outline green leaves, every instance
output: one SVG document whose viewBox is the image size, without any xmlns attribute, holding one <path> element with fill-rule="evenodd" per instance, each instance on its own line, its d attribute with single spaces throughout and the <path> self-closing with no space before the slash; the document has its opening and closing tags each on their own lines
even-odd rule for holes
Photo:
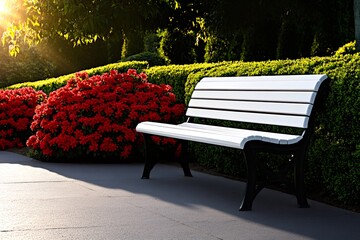
<svg viewBox="0 0 360 240">
<path fill-rule="evenodd" d="M 123 38 L 123 34 L 129 32 L 129 30 L 143 32 L 149 29 L 153 29 L 158 27 L 159 17 L 162 18 L 166 5 L 163 0 L 151 0 L 143 1 L 135 0 L 127 1 L 105 0 L 85 0 L 83 1 L 69 0 L 60 1 L 56 0 L 45 0 L 43 1 L 34 0 L 30 1 L 24 1 L 24 6 L 25 18 L 10 27 L 6 33 L 7 37 L 4 44 L 15 45 L 11 48 L 13 56 L 17 54 L 19 50 L 24 44 L 33 45 L 37 44 L 45 39 L 53 39 L 57 36 L 61 36 L 75 45 L 73 46 L 90 44 L 100 39 L 106 40 L 112 37 L 114 41 L 119 41 Z M 21 41 L 17 41 L 12 37 L 12 33 L 21 27 L 23 32 Z"/>
</svg>

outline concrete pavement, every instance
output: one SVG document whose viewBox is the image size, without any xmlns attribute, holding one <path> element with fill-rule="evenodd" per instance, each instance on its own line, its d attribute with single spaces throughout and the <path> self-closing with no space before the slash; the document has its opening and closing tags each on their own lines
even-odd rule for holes
<svg viewBox="0 0 360 240">
<path fill-rule="evenodd" d="M 3 150 L 0 154 L 0 239 L 27 239 L 87 239 L 113 239 L 148 240 L 189 239 L 194 240 L 245 239 L 326 239 L 360 239 L 360 214 L 348 211 L 310 200 L 311 209 L 297 209 L 295 196 L 271 190 L 265 189 L 256 197 L 252 212 L 239 212 L 238 209 L 244 193 L 244 183 L 199 172 L 193 171 L 194 178 L 183 177 L 181 169 L 176 166 L 159 164 L 154 169 L 150 180 L 140 180 L 143 164 L 82 164 L 46 163 Z"/>
</svg>

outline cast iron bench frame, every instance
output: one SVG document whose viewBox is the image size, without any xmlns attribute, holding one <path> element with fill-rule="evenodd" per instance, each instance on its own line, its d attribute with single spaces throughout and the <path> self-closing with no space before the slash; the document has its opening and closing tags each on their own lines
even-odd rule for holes
<svg viewBox="0 0 360 240">
<path fill-rule="evenodd" d="M 182 146 L 182 152 L 179 161 L 183 169 L 185 176 L 192 176 L 189 166 L 187 153 L 188 141 L 192 141 L 240 149 L 245 157 L 247 170 L 247 178 L 245 194 L 239 210 L 244 211 L 251 210 L 254 198 L 264 186 L 257 185 L 256 176 L 257 161 L 256 152 L 267 152 L 292 154 L 294 162 L 294 173 L 295 193 L 299 207 L 309 207 L 305 194 L 304 183 L 304 168 L 306 152 L 313 129 L 314 116 L 327 84 L 322 84 L 330 81 L 326 75 L 281 75 L 278 76 L 215 77 L 205 77 L 197 84 L 189 102 L 186 114 L 188 121 L 178 125 L 146 121 L 138 124 L 136 128 L 137 132 L 143 133 L 145 141 L 146 157 L 142 179 L 149 179 L 151 170 L 157 162 L 155 147 L 150 137 L 154 135 L 179 139 Z M 203 118 L 224 120 L 296 128 L 302 130 L 302 134 L 296 135 L 225 127 L 193 123 L 193 118 Z"/>
</svg>

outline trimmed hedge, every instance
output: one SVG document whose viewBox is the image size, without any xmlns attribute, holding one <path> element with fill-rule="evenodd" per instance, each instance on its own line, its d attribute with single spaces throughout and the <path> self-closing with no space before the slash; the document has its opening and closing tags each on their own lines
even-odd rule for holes
<svg viewBox="0 0 360 240">
<path fill-rule="evenodd" d="M 75 73 L 70 74 L 54 78 L 51 78 L 34 82 L 26 82 L 13 85 L 6 88 L 11 89 L 15 89 L 25 87 L 31 87 L 37 90 L 41 90 L 47 94 L 60 88 L 61 87 L 65 86 L 68 80 L 75 77 Z M 146 61 L 134 61 L 130 62 L 123 62 L 110 64 L 103 66 L 90 69 L 81 71 L 79 72 L 87 72 L 89 77 L 96 75 L 101 75 L 108 72 L 112 70 L 116 70 L 119 72 L 125 72 L 129 69 L 135 69 L 140 72 L 147 68 L 148 64 Z"/>
<path fill-rule="evenodd" d="M 149 82 L 156 84 L 167 84 L 173 86 L 173 91 L 177 98 L 178 102 L 184 102 L 185 90 L 184 86 L 186 82 L 189 75 L 197 73 L 199 71 L 216 68 L 217 67 L 228 64 L 228 62 L 222 62 L 218 63 L 207 63 L 195 64 L 179 65 L 157 66 L 146 69 L 145 72 L 147 74 Z"/>
</svg>

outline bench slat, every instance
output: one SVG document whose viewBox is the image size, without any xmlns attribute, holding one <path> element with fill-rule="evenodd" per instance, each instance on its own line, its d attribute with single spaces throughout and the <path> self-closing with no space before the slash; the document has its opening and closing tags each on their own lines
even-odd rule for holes
<svg viewBox="0 0 360 240">
<path fill-rule="evenodd" d="M 230 111 L 212 110 L 208 109 L 188 108 L 186 115 L 190 117 L 195 117 L 216 119 L 223 120 L 237 121 L 264 124 L 293 127 L 298 128 L 307 128 L 308 122 L 309 117 L 295 116 L 287 115 L 265 114 L 260 113 L 238 112 Z"/>
<path fill-rule="evenodd" d="M 231 110 L 249 112 L 271 113 L 280 114 L 300 115 L 304 115 L 309 116 L 312 108 L 312 104 L 305 104 L 283 103 L 259 102 L 240 101 L 222 100 L 213 100 L 195 99 L 191 99 L 189 103 L 189 107 L 196 108 L 214 109 L 225 110 Z"/>
<path fill-rule="evenodd" d="M 250 91 L 254 90 L 259 91 L 259 90 L 272 91 L 312 91 L 310 92 L 316 91 L 320 85 L 318 81 L 311 81 L 313 80 L 305 81 L 296 81 L 276 80 L 272 81 L 268 80 L 258 80 L 254 81 L 244 80 L 239 81 L 213 81 L 211 82 L 201 81 L 196 85 L 195 90 L 246 90 Z"/>
<path fill-rule="evenodd" d="M 328 78 L 326 77 L 328 76 L 321 74 L 309 74 L 307 75 L 277 75 L 255 76 L 248 76 L 220 77 L 205 77 L 200 81 L 205 82 L 215 82 L 219 81 L 223 82 L 227 81 L 228 82 L 240 81 L 238 80 L 241 79 L 241 81 L 262 81 L 266 78 L 266 81 L 272 80 L 271 81 L 277 80 L 275 81 L 319 81 L 319 83 L 321 83 Z"/>
<path fill-rule="evenodd" d="M 204 90 L 195 90 L 192 95 L 192 99 L 208 99 L 231 100 L 238 100 L 261 101 L 281 102 L 300 103 L 313 103 L 315 99 L 316 92 L 292 92 L 266 91 L 218 91 L 214 90 L 210 91 Z"/>
</svg>

